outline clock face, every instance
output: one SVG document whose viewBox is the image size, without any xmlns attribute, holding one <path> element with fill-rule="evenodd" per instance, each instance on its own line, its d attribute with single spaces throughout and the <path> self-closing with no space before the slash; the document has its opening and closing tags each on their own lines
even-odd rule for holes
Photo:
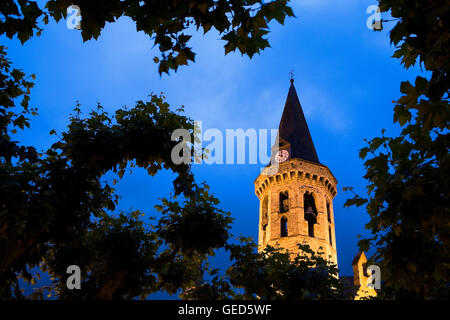
<svg viewBox="0 0 450 320">
<path fill-rule="evenodd" d="M 275 160 L 279 163 L 281 163 L 287 160 L 289 156 L 289 152 L 286 150 L 281 150 L 277 152 L 275 156 Z"/>
</svg>

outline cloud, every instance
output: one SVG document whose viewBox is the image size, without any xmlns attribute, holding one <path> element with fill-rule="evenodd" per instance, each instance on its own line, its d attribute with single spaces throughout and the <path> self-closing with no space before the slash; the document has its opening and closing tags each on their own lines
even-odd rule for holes
<svg viewBox="0 0 450 320">
<path fill-rule="evenodd" d="M 328 130 L 333 133 L 341 133 L 349 131 L 351 126 L 351 120 L 346 113 L 346 106 L 341 103 L 338 97 L 328 94 L 321 89 L 308 83 L 302 83 L 301 86 L 302 90 L 298 94 L 304 112 L 308 122 L 315 122 L 326 128 Z"/>
<path fill-rule="evenodd" d="M 320 126 L 330 133 L 341 133 L 350 131 L 351 120 L 346 112 L 347 108 L 339 101 L 339 98 L 326 93 L 317 86 L 297 81 L 296 88 L 306 118 L 309 125 Z M 288 90 L 285 88 L 280 91 L 268 86 L 259 90 L 257 94 L 252 94 L 246 102 L 241 102 L 241 106 L 235 115 L 236 119 L 247 119 L 248 127 L 263 128 L 278 128 L 279 123 L 281 118 Z"/>
</svg>

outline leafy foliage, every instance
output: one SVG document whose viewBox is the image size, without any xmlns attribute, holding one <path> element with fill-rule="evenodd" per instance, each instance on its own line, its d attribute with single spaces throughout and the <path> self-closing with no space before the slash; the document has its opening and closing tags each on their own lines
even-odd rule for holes
<svg viewBox="0 0 450 320">
<path fill-rule="evenodd" d="M 25 235 L 24 222 L 17 218 L 7 219 L 4 214 L 8 209 L 17 212 L 18 216 L 25 214 L 22 210 L 24 205 L 26 206 L 28 201 L 28 195 L 32 195 L 32 186 L 35 182 L 35 170 L 38 159 L 38 154 L 34 148 L 21 146 L 10 136 L 15 133 L 17 127 L 21 129 L 29 125 L 29 119 L 25 117 L 30 113 L 35 114 L 37 110 L 29 107 L 30 91 L 34 84 L 28 78 L 22 70 L 12 68 L 10 60 L 6 56 L 5 47 L 0 46 L 0 163 L 0 234 L 2 234 L 2 242 L 0 246 L 0 271 L 0 280 L 8 286 L 18 283 L 13 273 L 8 274 L 4 273 L 3 266 L 9 264 L 22 253 L 27 245 L 26 240 L 16 241 L 12 236 L 5 236 L 10 229 L 15 229 L 18 236 Z M 10 207 L 7 208 L 6 200 L 10 195 Z M 3 246 L 7 241 L 11 246 L 9 250 Z M 4 295 L 4 289 L 3 284 L 0 289 L 0 296 Z M 30 255 L 30 261 L 35 261 L 35 256 Z M 30 276 L 25 268 L 25 275 Z"/>
<path fill-rule="evenodd" d="M 369 183 L 367 187 L 369 198 L 363 199 L 357 195 L 347 201 L 346 205 L 366 205 L 371 219 L 366 228 L 372 232 L 373 238 L 360 240 L 360 250 L 367 251 L 370 246 L 375 246 L 376 252 L 371 261 L 380 265 L 383 274 L 384 286 L 383 295 L 387 298 L 440 298 L 448 294 L 448 284 L 450 280 L 450 262 L 449 247 L 450 243 L 449 196 L 450 192 L 448 178 L 450 170 L 449 145 L 449 122 L 450 118 L 449 101 L 450 7 L 447 1 L 429 1 L 379 0 L 382 12 L 389 12 L 398 21 L 390 32 L 390 39 L 397 49 L 394 55 L 407 69 L 417 63 L 432 74 L 429 79 L 418 75 L 414 83 L 402 82 L 400 88 L 402 95 L 395 103 L 393 120 L 402 126 L 402 133 L 397 137 L 386 137 L 383 129 L 382 136 L 370 140 L 367 146 L 360 151 L 360 157 L 365 160 L 366 173 L 364 177 Z"/>
<path fill-rule="evenodd" d="M 234 262 L 227 270 L 225 276 L 220 276 L 218 268 L 209 271 L 213 278 L 183 292 L 182 297 L 189 299 L 241 299 L 250 300 L 254 299 L 271 300 L 287 300 L 348 299 L 353 297 L 352 288 L 348 288 L 339 280 L 337 266 L 332 263 L 324 256 L 323 252 L 315 252 L 307 245 L 299 244 L 299 253 L 295 254 L 279 247 L 268 246 L 258 253 L 257 246 L 248 238 L 239 238 L 239 244 L 229 244 L 225 247 L 230 253 L 230 259 Z"/>
<path fill-rule="evenodd" d="M 23 112 L 28 112 L 28 89 L 33 85 L 25 80 L 25 75 L 20 71 L 10 68 L 9 61 L 1 55 L 3 84 L 1 96 L 15 98 L 1 110 L 2 136 L 0 162 L 0 267 L 1 271 L 0 294 L 2 298 L 24 298 L 19 290 L 18 275 L 31 283 L 36 283 L 35 275 L 28 270 L 40 266 L 54 278 L 53 285 L 37 291 L 37 297 L 43 297 L 45 290 L 63 298 L 77 297 L 77 292 L 65 290 L 66 269 L 68 265 L 80 263 L 86 276 L 82 298 L 129 298 L 146 295 L 162 289 L 172 292 L 189 284 L 200 275 L 202 262 L 217 248 L 225 246 L 231 221 L 229 215 L 216 207 L 218 201 L 208 193 L 206 185 L 197 185 L 188 165 L 174 165 L 170 157 L 172 149 L 177 142 L 171 140 L 171 132 L 179 128 L 193 129 L 192 121 L 171 111 L 162 96 L 151 95 L 148 102 L 138 101 L 133 109 L 118 109 L 112 118 L 99 106 L 84 120 L 78 108 L 62 138 L 43 154 L 38 154 L 34 149 L 21 147 L 7 133 L 16 126 L 23 127 L 23 120 L 11 111 L 15 101 L 21 101 Z M 121 177 L 129 164 L 144 168 L 153 176 L 163 168 L 175 172 L 174 197 L 182 196 L 184 203 L 180 204 L 164 199 L 161 208 L 163 216 L 155 226 L 146 226 L 139 219 L 139 212 L 113 214 L 118 198 L 112 187 L 100 179 L 111 169 Z M 195 240 L 191 234 L 202 235 L 204 230 L 213 231 L 213 235 Z"/>
<path fill-rule="evenodd" d="M 134 0 L 103 0 L 99 1 L 79 0 L 51 0 L 47 2 L 45 9 L 39 8 L 36 2 L 24 0 L 18 1 L 19 5 L 13 0 L 5 0 L 0 7 L 0 12 L 3 17 L 4 21 L 0 21 L 0 35 L 4 34 L 11 38 L 16 35 L 23 42 L 29 39 L 36 29 L 38 34 L 42 31 L 38 26 L 37 22 L 40 17 L 47 24 L 49 15 L 57 21 L 66 17 L 69 5 L 76 5 L 80 8 L 82 17 L 81 24 L 81 34 L 84 41 L 98 38 L 107 22 L 113 23 L 123 16 L 131 18 L 135 22 L 137 31 L 142 31 L 150 37 L 161 52 L 161 58 L 155 57 L 154 61 L 159 64 L 159 74 L 166 73 L 188 63 L 195 60 L 195 54 L 188 45 L 192 35 L 188 34 L 195 29 L 202 29 L 204 34 L 213 29 L 217 30 L 225 44 L 225 54 L 237 49 L 244 55 L 251 57 L 265 48 L 269 47 L 269 42 L 265 37 L 269 32 L 268 24 L 273 20 L 283 24 L 286 16 L 291 17 L 295 16 L 287 4 L 289 0 L 275 0 L 267 3 L 263 0 L 146 0 L 142 1 Z"/>
<path fill-rule="evenodd" d="M 9 0 L 5 0 L 0 3 L 0 35 L 4 34 L 10 38 L 17 36 L 22 44 L 34 35 L 35 31 L 38 36 L 41 34 L 42 30 L 38 25 L 40 16 L 42 18 L 43 22 L 48 23 L 48 16 L 38 5 L 36 1 L 18 0 L 20 1 Z"/>
</svg>

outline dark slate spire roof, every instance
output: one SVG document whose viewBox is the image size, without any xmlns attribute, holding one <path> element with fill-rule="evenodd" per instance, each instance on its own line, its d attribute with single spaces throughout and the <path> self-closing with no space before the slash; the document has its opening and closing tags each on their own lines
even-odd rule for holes
<svg viewBox="0 0 450 320">
<path fill-rule="evenodd" d="M 311 137 L 303 111 L 301 106 L 293 83 L 293 79 L 291 79 L 291 83 L 279 127 L 279 134 L 280 142 L 283 140 L 291 144 L 291 158 L 298 158 L 316 163 L 320 163 Z"/>
</svg>

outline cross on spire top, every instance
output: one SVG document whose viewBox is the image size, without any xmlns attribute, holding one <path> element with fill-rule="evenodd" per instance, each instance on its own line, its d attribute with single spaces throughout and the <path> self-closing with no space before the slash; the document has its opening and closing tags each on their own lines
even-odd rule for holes
<svg viewBox="0 0 450 320">
<path fill-rule="evenodd" d="M 292 69 L 289 73 L 289 76 L 291 84 L 293 84 L 295 76 L 294 72 Z"/>
</svg>

